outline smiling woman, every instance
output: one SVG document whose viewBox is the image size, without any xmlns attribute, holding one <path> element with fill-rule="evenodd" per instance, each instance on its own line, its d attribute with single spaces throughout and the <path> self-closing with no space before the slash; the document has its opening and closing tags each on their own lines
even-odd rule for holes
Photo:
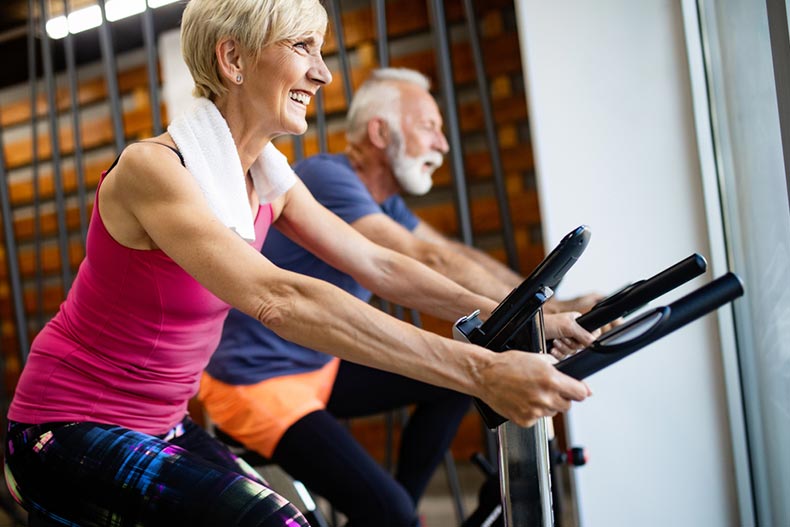
<svg viewBox="0 0 790 527">
<path fill-rule="evenodd" d="M 259 252 L 268 229 L 274 223 L 289 238 L 381 297 L 449 321 L 479 309 L 484 318 L 497 306 L 495 301 L 468 290 L 406 256 L 376 245 L 318 203 L 270 141 L 278 135 L 304 133 L 306 108 L 315 92 L 332 79 L 320 53 L 326 27 L 326 13 L 318 0 L 190 0 L 183 14 L 182 49 L 199 97 L 194 107 L 173 121 L 165 134 L 128 146 L 100 178 L 88 233 L 86 257 L 64 304 L 35 339 L 9 410 L 6 477 L 13 494 L 31 513 L 30 525 L 305 525 L 299 512 L 241 466 L 230 452 L 187 417 L 187 401 L 196 394 L 200 376 L 219 341 L 223 323 L 231 306 L 254 318 L 286 340 L 345 359 L 479 397 L 503 415 L 523 425 L 565 409 L 590 393 L 584 384 L 563 375 L 537 354 L 492 352 L 425 332 L 387 315 L 326 282 L 278 268 Z M 580 332 L 581 345 L 592 341 L 591 334 Z"/>
<path fill-rule="evenodd" d="M 228 305 L 224 300 L 245 304 L 221 282 L 233 283 L 216 256 L 219 246 L 256 258 L 272 216 L 272 202 L 295 183 L 291 172 L 280 167 L 280 176 L 264 174 L 264 164 L 281 160 L 261 154 L 270 138 L 281 133 L 301 133 L 306 129 L 305 110 L 309 97 L 331 78 L 319 54 L 327 17 L 317 1 L 193 1 L 184 13 L 184 54 L 205 104 L 173 126 L 172 132 L 128 147 L 102 178 L 90 227 L 87 257 L 69 296 L 52 322 L 36 338 L 9 412 L 10 423 L 7 479 L 15 497 L 30 511 L 30 525 L 68 524 L 107 525 L 117 520 L 142 525 L 305 525 L 298 510 L 263 486 L 259 476 L 247 472 L 228 451 L 185 417 L 187 400 L 195 393 L 200 373 L 214 349 Z M 198 238 L 216 248 L 193 255 L 177 237 Z M 215 143 L 221 164 L 206 162 L 203 154 Z M 194 280 L 215 272 L 226 277 L 218 281 Z M 234 207 L 247 210 L 240 217 L 223 214 Z M 236 188 L 239 192 L 223 195 L 222 187 Z M 127 280 L 117 280 L 120 268 Z"/>
</svg>

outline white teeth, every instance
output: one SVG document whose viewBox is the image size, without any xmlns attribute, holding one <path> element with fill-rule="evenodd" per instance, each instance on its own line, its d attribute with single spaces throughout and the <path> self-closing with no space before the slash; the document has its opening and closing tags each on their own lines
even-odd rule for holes
<svg viewBox="0 0 790 527">
<path fill-rule="evenodd" d="M 301 92 L 295 92 L 291 91 L 288 96 L 292 99 L 305 105 L 309 105 L 311 98 L 311 96 L 305 93 Z"/>
</svg>

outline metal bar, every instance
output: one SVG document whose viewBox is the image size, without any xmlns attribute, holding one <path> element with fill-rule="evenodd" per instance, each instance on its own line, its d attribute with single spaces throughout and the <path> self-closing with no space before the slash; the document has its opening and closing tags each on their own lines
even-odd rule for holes
<svg viewBox="0 0 790 527">
<path fill-rule="evenodd" d="M 456 202 L 456 211 L 460 238 L 466 245 L 473 245 L 473 235 L 469 202 L 466 185 L 462 147 L 455 95 L 454 82 L 447 30 L 443 4 L 441 0 L 429 0 L 428 9 L 432 22 L 436 44 L 437 60 L 442 91 L 445 121 L 450 147 L 450 163 Z M 481 431 L 485 443 L 487 459 L 494 463 L 499 453 L 495 434 L 483 425 Z"/>
<path fill-rule="evenodd" d="M 444 115 L 450 150 L 449 154 L 453 179 L 460 236 L 463 242 L 469 245 L 473 245 L 473 234 L 471 223 L 469 202 L 466 185 L 462 146 L 455 93 L 453 71 L 450 56 L 449 42 L 443 0 L 429 0 L 429 12 L 436 44 L 436 55 L 445 110 Z"/>
<path fill-rule="evenodd" d="M 541 418 L 532 427 L 524 428 L 508 421 L 498 427 L 500 479 L 505 527 L 529 526 L 534 527 L 554 527 L 551 494 L 551 469 L 548 445 L 548 418 Z M 530 329 L 532 349 L 538 349 L 540 353 L 546 353 L 543 313 L 541 308 L 533 319 Z"/>
<path fill-rule="evenodd" d="M 452 497 L 454 509 L 459 526 L 466 517 L 466 511 L 462 496 L 462 492 L 455 462 L 451 451 L 448 449 L 444 457 L 444 462 L 445 470 Z M 415 309 L 410 309 L 411 323 L 418 328 L 423 328 L 419 311 Z M 403 307 L 399 317 L 403 321 Z"/>
<path fill-rule="evenodd" d="M 486 136 L 490 155 L 496 193 L 499 209 L 508 264 L 514 270 L 519 270 L 519 264 L 509 203 L 504 177 L 504 172 L 493 113 L 491 96 L 484 64 L 474 7 L 472 0 L 463 0 L 477 81 L 481 107 L 484 119 Z"/>
<path fill-rule="evenodd" d="M 105 0 L 98 0 L 98 4 L 100 8 L 102 22 L 99 28 L 100 45 L 108 92 L 110 103 L 116 154 L 120 153 L 125 147 L 125 135 L 124 131 L 122 110 L 117 77 L 117 69 L 115 63 L 111 32 L 106 15 Z"/>
<path fill-rule="evenodd" d="M 6 257 L 9 281 L 14 304 L 14 313 L 16 317 L 19 350 L 20 364 L 24 365 L 27 355 L 28 341 L 27 321 L 25 315 L 22 289 L 13 229 L 13 214 L 11 208 L 7 177 L 5 169 L 4 149 L 2 138 L 2 130 L 0 126 L 0 217 L 2 221 L 6 246 L 5 257 Z M 0 341 L 0 371 L 4 375 L 0 375 L 0 410 L 5 415 L 8 409 L 8 393 L 5 378 L 7 374 L 6 367 L 5 352 Z M 5 493 L 0 499 L 0 507 L 12 520 L 12 525 L 24 525 L 23 521 L 16 503 Z"/>
<path fill-rule="evenodd" d="M 460 525 L 466 517 L 466 512 L 462 497 L 462 491 L 460 485 L 457 469 L 451 450 L 448 449 L 445 453 L 444 458 L 444 466 L 446 475 L 450 489 L 453 506 L 457 522 Z"/>
<path fill-rule="evenodd" d="M 299 135 L 291 136 L 293 141 L 293 154 L 296 162 L 301 161 L 304 157 L 304 143 L 303 136 Z"/>
<path fill-rule="evenodd" d="M 69 31 L 64 40 L 64 46 L 67 74 L 69 84 L 74 148 L 74 163 L 78 197 L 81 239 L 84 247 L 86 242 L 88 221 L 87 214 L 87 205 L 83 159 L 82 138 L 80 120 L 80 107 L 78 99 L 78 84 L 73 37 Z M 64 14 L 67 18 L 70 11 L 69 0 L 64 0 Z"/>
<path fill-rule="evenodd" d="M 787 90 L 790 89 L 790 58 L 787 51 L 790 44 L 790 37 L 788 33 L 788 18 L 785 0 L 766 0 L 767 15 L 772 54 L 775 85 L 776 83 L 777 103 L 779 116 L 786 183 L 786 188 L 788 195 L 788 205 L 790 208 L 790 98 L 787 94 Z"/>
<path fill-rule="evenodd" d="M 31 116 L 30 120 L 31 136 L 31 159 L 33 194 L 34 224 L 34 250 L 35 272 L 36 302 L 36 321 L 39 328 L 44 326 L 43 301 L 43 283 L 40 196 L 40 180 L 38 154 L 38 87 L 35 34 L 36 34 L 34 0 L 28 0 L 28 10 L 29 14 L 27 39 L 28 55 L 28 70 L 30 86 Z"/>
<path fill-rule="evenodd" d="M 52 152 L 51 157 L 57 221 L 58 225 L 58 242 L 61 266 L 61 277 L 64 293 L 68 291 L 71 285 L 71 274 L 68 241 L 67 225 L 65 215 L 65 202 L 62 177 L 60 144 L 58 133 L 57 109 L 55 96 L 56 88 L 54 77 L 52 56 L 49 37 L 46 31 L 47 9 L 46 0 L 40 0 L 42 52 L 47 91 L 49 126 L 49 132 Z"/>
<path fill-rule="evenodd" d="M 390 62 L 388 44 L 388 36 L 385 0 L 374 0 L 373 4 L 376 26 L 377 44 L 379 67 L 383 68 L 388 67 Z"/>
<path fill-rule="evenodd" d="M 421 321 L 420 312 L 414 309 L 410 310 L 412 322 L 416 327 L 421 328 L 423 327 Z"/>
<path fill-rule="evenodd" d="M 393 473 L 395 468 L 394 465 L 394 453 L 395 445 L 394 436 L 395 418 L 396 410 L 392 410 L 385 413 L 385 427 L 386 431 L 385 442 L 385 457 L 384 464 L 387 471 Z M 400 320 L 404 320 L 404 311 L 403 306 L 396 304 L 391 305 L 381 298 L 381 309 L 386 312 L 393 315 Z M 390 312 L 392 306 L 394 314 Z"/>
<path fill-rule="evenodd" d="M 323 91 L 319 90 L 316 95 L 316 120 L 319 151 L 322 153 L 327 152 L 328 148 L 327 129 L 324 100 Z"/>
<path fill-rule="evenodd" d="M 346 107 L 350 105 L 353 94 L 351 71 L 345 44 L 341 14 L 340 0 L 330 0 L 327 3 L 335 32 L 335 38 L 337 45 L 339 62 L 340 61 Z"/>
<path fill-rule="evenodd" d="M 146 2 L 146 7 L 142 15 L 142 25 L 144 45 L 146 52 L 149 93 L 149 101 L 151 109 L 153 132 L 157 136 L 163 133 L 162 119 L 160 106 L 159 85 L 157 65 L 157 51 L 153 15 L 152 10 Z"/>
<path fill-rule="evenodd" d="M 550 488 L 544 491 L 546 480 L 538 479 L 537 474 L 545 471 L 536 471 L 534 467 L 542 467 L 541 459 L 548 459 L 547 444 L 547 435 L 545 431 L 545 418 L 541 418 L 535 425 L 527 429 L 521 428 L 509 421 L 498 427 L 501 454 L 500 461 L 500 473 L 502 493 L 504 522 L 505 527 L 533 526 L 538 527 L 553 527 L 553 514 L 551 509 Z M 541 498 L 545 495 L 547 500 Z"/>
<path fill-rule="evenodd" d="M 729 259 L 724 222 L 727 199 L 726 190 L 721 186 L 716 158 L 720 145 L 714 136 L 714 126 L 712 92 L 706 72 L 706 65 L 712 69 L 716 67 L 715 53 L 711 53 L 712 43 L 716 41 L 716 29 L 705 23 L 702 11 L 704 7 L 695 0 L 682 0 L 686 52 L 690 76 L 691 99 L 693 103 L 696 138 L 708 234 L 708 256 L 713 276 L 717 276 L 732 268 Z M 722 360 L 723 378 L 726 394 L 726 402 L 734 469 L 734 476 L 740 525 L 756 525 L 757 521 L 751 463 L 749 453 L 742 381 L 744 377 L 739 357 L 733 310 L 722 309 L 717 312 L 720 356 Z"/>
<path fill-rule="evenodd" d="M 4 148 L 2 138 L 2 133 L 0 133 L 0 205 L 6 249 L 6 260 L 11 293 L 13 300 L 21 363 L 25 363 L 29 347 L 27 322 L 23 298 L 22 284 L 13 226 L 13 214 L 11 208 L 7 176 L 5 165 Z M 33 17 L 33 10 L 29 15 Z"/>
<path fill-rule="evenodd" d="M 404 320 L 405 316 L 405 312 L 403 306 L 399 304 L 395 304 L 394 307 L 394 316 L 400 320 Z"/>
</svg>

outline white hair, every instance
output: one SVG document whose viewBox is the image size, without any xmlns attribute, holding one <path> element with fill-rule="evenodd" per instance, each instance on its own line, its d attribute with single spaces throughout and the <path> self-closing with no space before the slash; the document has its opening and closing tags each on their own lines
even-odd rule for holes
<svg viewBox="0 0 790 527">
<path fill-rule="evenodd" d="M 418 71 L 406 68 L 382 68 L 373 71 L 369 78 L 361 85 L 354 96 L 349 108 L 346 123 L 346 136 L 348 141 L 353 143 L 360 140 L 367 132 L 367 123 L 374 118 L 382 118 L 394 132 L 400 133 L 400 100 L 401 94 L 398 84 L 406 83 L 415 85 L 428 91 L 430 87 L 430 79 Z"/>
</svg>

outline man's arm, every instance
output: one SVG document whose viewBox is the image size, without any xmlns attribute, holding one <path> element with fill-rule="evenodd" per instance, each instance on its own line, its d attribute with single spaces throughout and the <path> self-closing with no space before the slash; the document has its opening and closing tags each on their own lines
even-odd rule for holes
<svg viewBox="0 0 790 527">
<path fill-rule="evenodd" d="M 499 304 L 523 279 L 512 273 L 517 278 L 512 285 L 501 280 L 485 267 L 461 252 L 456 251 L 455 245 L 462 246 L 462 244 L 432 243 L 416 236 L 386 215 L 377 213 L 364 216 L 351 224 L 356 230 L 375 243 L 417 260 L 467 289 L 490 299 Z M 545 317 L 547 339 L 564 338 L 563 344 L 557 347 L 557 351 L 564 356 L 590 344 L 599 333 L 589 333 L 575 323 L 575 319 L 581 313 L 569 312 L 558 313 L 553 311 Z"/>
<path fill-rule="evenodd" d="M 525 278 L 514 272 L 508 267 L 483 251 L 448 238 L 443 235 L 424 222 L 420 222 L 413 232 L 415 236 L 432 243 L 439 245 L 446 245 L 458 253 L 482 266 L 491 274 L 495 276 L 503 283 L 509 285 L 510 289 L 517 287 Z M 598 293 L 588 293 L 579 297 L 563 300 L 553 297 L 547 302 L 544 311 L 549 314 L 567 312 L 575 312 L 584 313 L 590 310 L 604 296 Z"/>
<path fill-rule="evenodd" d="M 286 194 L 282 215 L 276 220 L 276 225 L 281 232 L 333 267 L 351 276 L 364 287 L 385 299 L 452 321 L 476 309 L 480 309 L 483 316 L 489 316 L 498 302 L 469 289 L 403 253 L 379 244 L 354 229 L 316 200 L 302 182 L 298 181 Z"/>
<path fill-rule="evenodd" d="M 473 262 L 482 267 L 491 275 L 511 290 L 516 287 L 525 279 L 507 266 L 479 249 L 467 245 L 448 238 L 426 223 L 421 221 L 413 231 L 413 235 L 424 241 L 434 244 L 441 247 L 445 247 L 460 255 L 467 260 Z"/>
<path fill-rule="evenodd" d="M 498 303 L 521 281 L 516 281 L 514 285 L 502 281 L 484 266 L 460 252 L 448 243 L 429 241 L 411 232 L 385 214 L 367 214 L 350 225 L 374 243 L 388 248 L 417 260 L 469 290 L 493 300 Z M 421 222 L 416 229 L 420 229 L 425 224 Z"/>
</svg>

